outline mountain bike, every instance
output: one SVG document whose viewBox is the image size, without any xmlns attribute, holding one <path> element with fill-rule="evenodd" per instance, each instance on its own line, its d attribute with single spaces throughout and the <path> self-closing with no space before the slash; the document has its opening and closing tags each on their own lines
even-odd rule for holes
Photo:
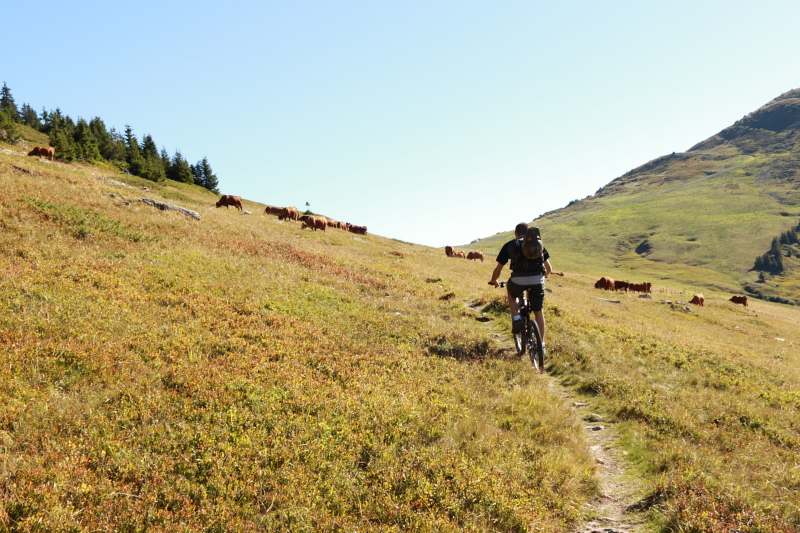
<svg viewBox="0 0 800 533">
<path fill-rule="evenodd" d="M 523 322 L 522 332 L 513 334 L 515 345 L 518 355 L 523 356 L 527 352 L 531 359 L 533 366 L 541 372 L 544 372 L 544 348 L 538 326 L 533 316 L 533 313 L 529 305 L 528 291 L 526 289 L 521 298 L 519 313 Z M 507 282 L 499 282 L 500 287 L 505 287 Z"/>
</svg>

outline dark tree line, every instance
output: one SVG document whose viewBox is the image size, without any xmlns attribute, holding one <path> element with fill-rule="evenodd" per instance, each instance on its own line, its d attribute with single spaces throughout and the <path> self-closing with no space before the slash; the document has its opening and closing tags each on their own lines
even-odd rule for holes
<svg viewBox="0 0 800 533">
<path fill-rule="evenodd" d="M 800 237 L 797 232 L 800 232 L 800 223 L 797 227 L 781 233 L 781 235 L 773 238 L 771 245 L 770 250 L 763 255 L 756 258 L 753 270 L 775 274 L 780 274 L 785 270 L 783 259 L 784 254 L 782 247 L 784 245 L 800 244 Z M 791 254 L 791 249 L 786 252 Z"/>
<path fill-rule="evenodd" d="M 194 165 L 190 165 L 178 149 L 171 157 L 164 147 L 159 151 L 151 135 L 145 135 L 139 142 L 130 126 L 126 125 L 124 133 L 117 132 L 113 127 L 109 129 L 99 117 L 94 117 L 89 122 L 79 117 L 77 122 L 57 108 L 48 112 L 44 107 L 39 115 L 27 102 L 18 109 L 9 89 L 4 82 L 0 98 L 0 141 L 17 142 L 20 136 L 17 124 L 23 124 L 48 135 L 50 144 L 55 150 L 57 159 L 68 163 L 78 160 L 89 162 L 107 161 L 137 176 L 157 182 L 168 179 L 201 186 L 218 194 L 218 179 L 205 157 Z"/>
</svg>

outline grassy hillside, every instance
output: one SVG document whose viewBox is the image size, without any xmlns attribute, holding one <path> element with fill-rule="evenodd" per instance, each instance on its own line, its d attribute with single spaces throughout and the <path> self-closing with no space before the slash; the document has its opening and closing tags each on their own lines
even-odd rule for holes
<svg viewBox="0 0 800 533">
<path fill-rule="evenodd" d="M 9 148 L 0 153 L 0 176 L 6 192 L 0 202 L 2 288 L 0 322 L 0 436 L 3 474 L 0 480 L 0 531 L 154 530 L 217 531 L 378 531 L 559 530 L 578 519 L 594 488 L 592 460 L 581 438 L 579 421 L 529 365 L 511 357 L 464 303 L 464 297 L 487 297 L 478 264 L 448 262 L 432 249 L 368 235 L 360 237 L 340 230 L 314 233 L 260 214 L 259 204 L 245 202 L 252 215 L 208 207 L 216 199 L 200 188 L 174 183 L 164 187 L 95 169 L 37 161 Z M 135 200 L 144 195 L 199 211 L 202 222 L 175 212 L 162 212 Z M 100 178 L 127 182 L 122 187 Z"/>
<path fill-rule="evenodd" d="M 593 504 L 601 482 L 572 398 L 588 404 L 610 431 L 614 426 L 639 489 L 631 502 L 652 531 L 798 531 L 800 527 L 800 353 L 800 312 L 761 301 L 744 310 L 707 291 L 707 307 L 691 309 L 622 295 L 619 304 L 603 301 L 609 294 L 592 289 L 592 276 L 572 274 L 550 280 L 547 304 L 549 372 L 542 376 L 510 353 L 508 309 L 498 291 L 486 285 L 493 265 L 445 258 L 443 251 L 370 235 L 358 236 L 338 230 L 314 233 L 261 214 L 260 203 L 244 202 L 251 215 L 209 207 L 216 198 L 201 188 L 174 183 L 162 186 L 93 167 L 47 163 L 24 156 L 24 147 L 0 146 L 0 269 L 0 527 L 0 531 L 567 531 L 596 516 Z M 198 211 L 201 222 L 174 211 L 159 211 L 135 199 L 146 196 Z M 672 293 L 670 300 L 688 300 L 690 293 Z"/>
<path fill-rule="evenodd" d="M 758 284 L 759 273 L 752 270 L 755 258 L 768 251 L 773 237 L 796 226 L 800 217 L 800 100 L 800 91 L 791 91 L 687 152 L 664 156 L 639 167 L 612 181 L 594 195 L 542 216 L 534 222 L 542 228 L 545 243 L 559 268 L 628 279 L 638 277 L 675 286 L 696 286 L 736 293 L 746 290 L 787 301 L 800 302 L 800 262 L 789 259 L 785 273 Z M 512 236 L 510 231 L 470 245 L 475 248 L 495 251 Z"/>
</svg>

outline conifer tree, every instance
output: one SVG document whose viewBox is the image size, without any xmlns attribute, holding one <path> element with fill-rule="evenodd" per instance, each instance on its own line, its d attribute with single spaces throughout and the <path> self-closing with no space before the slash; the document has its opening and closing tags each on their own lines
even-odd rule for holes
<svg viewBox="0 0 800 533">
<path fill-rule="evenodd" d="M 89 124 L 83 119 L 79 117 L 73 138 L 76 144 L 77 158 L 87 161 L 96 161 L 101 159 L 101 154 L 95 137 Z"/>
<path fill-rule="evenodd" d="M 1 91 L 0 89 L 0 112 L 5 112 L 10 120 L 16 122 L 20 121 L 19 111 L 11 94 L 10 90 L 4 81 Z"/>
<path fill-rule="evenodd" d="M 33 128 L 37 130 L 41 129 L 42 125 L 37 113 L 31 106 L 26 103 L 23 103 L 20 113 L 20 117 L 21 123 L 25 125 Z"/>
<path fill-rule="evenodd" d="M 188 163 L 179 150 L 176 150 L 175 154 L 172 158 L 167 177 L 172 180 L 191 184 L 194 183 L 194 179 Z"/>
<path fill-rule="evenodd" d="M 162 148 L 160 152 L 160 158 L 162 162 L 162 166 L 165 168 L 165 172 L 169 170 L 171 164 L 171 160 L 169 155 L 165 147 L 162 146 Z"/>
<path fill-rule="evenodd" d="M 128 169 L 131 174 L 139 176 L 141 174 L 144 162 L 138 142 L 129 125 L 125 126 L 124 140 L 126 148 L 126 157 L 125 159 L 128 165 Z"/>
<path fill-rule="evenodd" d="M 0 112 L 0 141 L 12 144 L 14 144 L 22 137 L 18 130 L 17 123 L 14 121 L 9 112 L 4 110 Z"/>
<path fill-rule="evenodd" d="M 55 148 L 56 158 L 62 161 L 69 163 L 73 162 L 79 155 L 79 150 L 71 134 L 70 134 L 63 128 L 56 128 L 50 131 L 49 138 L 50 145 Z"/>
<path fill-rule="evenodd" d="M 155 143 L 151 135 L 148 134 L 143 137 L 141 148 L 142 156 L 146 159 L 160 159 L 159 152 Z"/>
<path fill-rule="evenodd" d="M 199 161 L 196 165 L 192 166 L 195 183 L 215 193 L 219 193 L 218 185 L 219 185 L 217 176 L 213 172 L 211 167 L 206 157 Z"/>
</svg>

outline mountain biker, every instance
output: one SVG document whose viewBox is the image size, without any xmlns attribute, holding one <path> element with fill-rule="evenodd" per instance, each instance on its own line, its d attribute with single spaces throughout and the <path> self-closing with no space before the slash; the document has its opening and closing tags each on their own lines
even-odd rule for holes
<svg viewBox="0 0 800 533">
<path fill-rule="evenodd" d="M 520 298 L 525 290 L 529 290 L 530 305 L 540 332 L 543 346 L 545 337 L 545 323 L 543 309 L 545 290 L 545 279 L 552 271 L 547 250 L 543 246 L 539 256 L 533 260 L 525 256 L 522 249 L 523 243 L 528 227 L 527 223 L 519 223 L 515 229 L 515 238 L 504 245 L 497 257 L 497 265 L 494 270 L 489 284 L 498 287 L 498 280 L 505 265 L 511 260 L 511 276 L 507 284 L 507 295 L 512 317 L 512 333 L 522 332 L 523 324 L 519 311 L 520 307 Z"/>
</svg>

